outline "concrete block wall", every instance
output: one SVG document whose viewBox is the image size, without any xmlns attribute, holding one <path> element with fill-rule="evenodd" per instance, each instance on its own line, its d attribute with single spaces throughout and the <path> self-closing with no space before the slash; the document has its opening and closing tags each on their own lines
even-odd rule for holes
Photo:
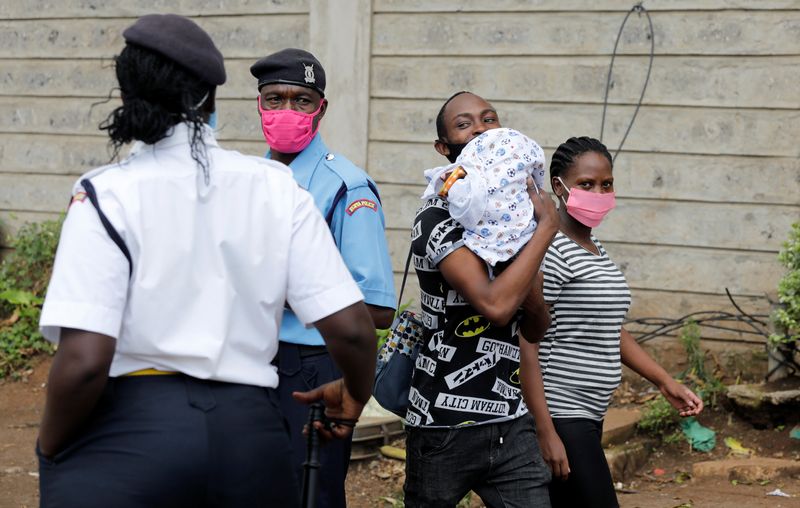
<svg viewBox="0 0 800 508">
<path fill-rule="evenodd" d="M 112 59 L 125 45 L 120 32 L 143 14 L 175 12 L 191 17 L 209 32 L 225 57 L 228 82 L 218 90 L 220 138 L 225 145 L 252 154 L 264 154 L 265 148 L 257 113 L 255 79 L 249 74 L 249 67 L 256 59 L 285 47 L 305 47 L 309 45 L 310 2 L 306 0 L 249 1 L 245 0 L 141 0 L 133 1 L 111 0 L 32 0 L 21 2 L 3 0 L 0 15 L 0 215 L 4 232 L 13 232 L 22 222 L 55 217 L 66 209 L 72 185 L 77 176 L 110 160 L 105 132 L 98 130 L 98 125 L 119 102 L 117 92 L 108 98 L 116 84 Z"/>
<path fill-rule="evenodd" d="M 256 91 L 247 67 L 259 57 L 286 46 L 306 47 L 317 54 L 327 69 L 330 106 L 322 130 L 330 146 L 367 168 L 381 188 L 398 285 L 408 246 L 408 231 L 423 185 L 422 170 L 445 161 L 433 151 L 434 118 L 443 100 L 456 91 L 468 88 L 492 101 L 504 123 L 532 135 L 550 153 L 570 135 L 598 135 L 606 74 L 617 30 L 633 0 L 396 0 L 133 0 L 32 0 L 0 3 L 0 216 L 8 232 L 24 221 L 45 219 L 63 211 L 76 176 L 109 160 L 104 134 L 96 126 L 119 101 L 107 98 L 115 83 L 110 59 L 122 48 L 121 30 L 139 16 L 151 12 L 175 12 L 192 17 L 211 34 L 225 56 L 229 82 L 218 91 L 220 142 L 249 154 L 262 154 L 264 147 L 254 103 Z M 764 293 L 773 293 L 782 272 L 775 256 L 791 225 L 800 215 L 800 0 L 645 0 L 654 22 L 656 58 L 642 109 L 615 167 L 618 207 L 596 233 L 625 272 L 634 292 L 633 316 L 677 316 L 698 310 L 732 310 L 723 291 L 728 287 L 748 311 L 768 312 Z M 634 107 L 645 75 L 649 45 L 644 18 L 632 16 L 625 30 L 615 68 L 604 141 L 616 149 Z M 404 300 L 416 297 L 416 283 L 412 275 Z"/>
<path fill-rule="evenodd" d="M 677 317 L 699 310 L 734 310 L 724 293 L 727 287 L 749 312 L 769 312 L 764 293 L 773 293 L 782 271 L 775 256 L 792 223 L 800 218 L 800 87 L 800 1 L 665 0 L 643 2 L 651 13 L 655 34 L 655 61 L 642 109 L 614 169 L 619 206 L 595 232 L 625 273 L 635 295 L 631 316 Z M 369 167 L 383 189 L 396 272 L 401 272 L 409 242 L 409 224 L 423 186 L 421 170 L 447 162 L 433 150 L 435 116 L 444 99 L 458 90 L 471 90 L 490 100 L 500 113 L 502 124 L 527 132 L 544 147 L 548 158 L 557 146 L 571 135 L 599 135 L 606 75 L 618 29 L 632 1 L 545 0 L 484 2 L 378 0 L 374 1 L 371 76 Z M 613 151 L 618 146 L 637 101 L 646 73 L 649 47 L 645 17 L 628 19 L 616 59 L 604 140 Z"/>
</svg>

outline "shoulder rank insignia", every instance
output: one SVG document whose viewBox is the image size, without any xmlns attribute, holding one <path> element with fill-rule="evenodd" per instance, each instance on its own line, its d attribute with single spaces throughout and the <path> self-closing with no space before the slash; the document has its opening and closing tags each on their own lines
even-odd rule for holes
<svg viewBox="0 0 800 508">
<path fill-rule="evenodd" d="M 87 196 L 86 192 L 80 191 L 73 196 L 70 202 L 70 206 L 74 203 L 78 202 L 82 202 L 86 200 Z"/>
</svg>

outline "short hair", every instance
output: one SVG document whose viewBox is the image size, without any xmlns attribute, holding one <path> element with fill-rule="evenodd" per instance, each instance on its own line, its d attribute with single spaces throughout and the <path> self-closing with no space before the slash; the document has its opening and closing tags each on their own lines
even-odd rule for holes
<svg viewBox="0 0 800 508">
<path fill-rule="evenodd" d="M 551 159 L 550 170 L 550 174 L 551 178 L 560 176 L 568 169 L 574 165 L 576 159 L 583 154 L 591 152 L 597 153 L 605 157 L 613 169 L 613 160 L 606 146 L 597 139 L 585 136 L 580 137 L 571 137 L 565 142 L 558 146 Z"/>
<path fill-rule="evenodd" d="M 460 95 L 471 92 L 463 90 L 454 94 L 447 99 L 441 107 L 437 115 L 436 120 L 436 127 L 438 139 L 442 140 L 446 139 L 446 128 L 444 124 L 444 113 L 447 106 L 453 99 Z"/>
</svg>

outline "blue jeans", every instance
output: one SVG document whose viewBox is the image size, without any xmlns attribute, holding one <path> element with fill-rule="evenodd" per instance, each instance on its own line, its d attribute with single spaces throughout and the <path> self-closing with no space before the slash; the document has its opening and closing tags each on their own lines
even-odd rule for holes
<svg viewBox="0 0 800 508">
<path fill-rule="evenodd" d="M 442 508 L 453 507 L 471 490 L 477 493 L 488 508 L 550 508 L 548 486 L 552 474 L 540 455 L 533 416 L 527 414 L 514 420 L 498 423 L 446 429 L 409 428 L 407 432 L 407 448 L 405 492 L 405 507 L 410 508 Z"/>
</svg>

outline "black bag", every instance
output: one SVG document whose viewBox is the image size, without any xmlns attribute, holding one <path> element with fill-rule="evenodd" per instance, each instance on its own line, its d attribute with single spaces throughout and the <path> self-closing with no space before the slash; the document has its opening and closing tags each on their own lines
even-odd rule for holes
<svg viewBox="0 0 800 508">
<path fill-rule="evenodd" d="M 373 396 L 383 408 L 405 419 L 409 401 L 409 392 L 414 373 L 416 360 L 423 340 L 423 325 L 413 312 L 404 310 L 395 319 L 392 325 L 390 334 L 378 353 Z M 412 253 L 410 249 L 406 264 L 398 304 L 398 309 L 402 301 L 402 297 L 409 269 Z"/>
</svg>

